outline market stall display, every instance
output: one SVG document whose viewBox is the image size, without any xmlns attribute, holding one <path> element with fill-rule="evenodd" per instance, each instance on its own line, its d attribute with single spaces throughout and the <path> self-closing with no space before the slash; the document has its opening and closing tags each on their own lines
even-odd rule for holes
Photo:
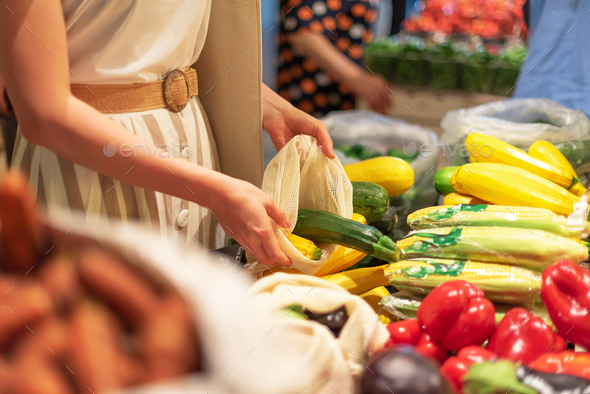
<svg viewBox="0 0 590 394">
<path fill-rule="evenodd" d="M 428 32 L 442 32 L 448 34 L 457 34 L 476 35 L 488 39 L 499 39 L 510 36 L 526 39 L 528 35 L 528 30 L 524 18 L 523 8 L 525 0 L 490 0 L 486 1 L 470 0 L 425 0 L 420 3 L 419 13 L 412 15 L 403 22 L 403 27 L 413 33 Z"/>
<path fill-rule="evenodd" d="M 465 91 L 471 93 L 497 94 L 503 96 L 510 95 L 515 85 L 519 72 L 527 53 L 526 47 L 521 42 L 493 43 L 483 43 L 465 38 L 446 38 L 441 40 L 439 36 L 426 37 L 400 35 L 368 44 L 365 56 L 367 66 L 371 71 L 384 77 L 391 84 L 402 87 L 430 88 L 436 91 Z"/>
<path fill-rule="evenodd" d="M 528 152 L 484 133 L 471 132 L 462 144 L 471 163 L 443 168 L 433 176 L 434 189 L 446 197 L 466 198 L 468 203 L 428 207 L 416 210 L 407 217 L 407 224 L 413 231 L 396 243 L 400 251 L 384 256 L 390 264 L 363 262 L 372 255 L 378 257 L 376 245 L 389 237 L 382 234 L 376 239 L 365 225 L 352 225 L 348 219 L 318 220 L 311 228 L 306 225 L 304 216 L 317 214 L 303 210 L 303 232 L 293 232 L 317 243 L 328 242 L 363 250 L 367 257 L 349 269 L 320 277 L 354 294 L 373 294 L 366 299 L 387 325 L 390 338 L 384 349 L 410 345 L 417 357 L 429 358 L 441 365 L 440 372 L 459 393 L 475 393 L 496 380 L 482 377 L 481 369 L 498 369 L 500 373 L 509 375 L 512 386 L 520 383 L 522 392 L 533 390 L 534 383 L 517 379 L 518 365 L 531 366 L 552 363 L 547 372 L 557 372 L 563 369 L 557 361 L 569 342 L 587 346 L 585 314 L 575 312 L 583 309 L 590 292 L 587 271 L 578 264 L 588 260 L 588 244 L 584 241 L 590 234 L 590 223 L 581 201 L 586 190 L 564 156 L 553 144 L 543 140 L 534 143 Z M 347 176 L 355 182 L 371 181 L 386 186 L 385 193 L 394 194 L 407 187 L 386 172 L 395 170 L 382 163 L 396 163 L 395 152 L 372 150 L 360 144 L 341 147 L 345 155 L 359 159 Z M 359 184 L 353 209 L 376 219 L 390 208 L 383 190 L 371 184 Z M 563 272 L 569 263 L 572 271 L 567 276 Z M 535 377 L 545 372 L 535 369 Z M 321 211 L 317 217 L 321 219 L 326 214 Z M 489 150 L 481 154 L 482 147 Z"/>
</svg>

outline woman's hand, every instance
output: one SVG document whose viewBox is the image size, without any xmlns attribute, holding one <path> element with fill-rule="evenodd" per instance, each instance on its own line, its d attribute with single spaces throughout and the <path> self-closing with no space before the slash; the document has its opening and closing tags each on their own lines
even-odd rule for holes
<svg viewBox="0 0 590 394">
<path fill-rule="evenodd" d="M 356 76 L 347 81 L 353 94 L 357 97 L 365 99 L 373 111 L 385 114 L 391 105 L 391 98 L 392 92 L 387 87 L 387 82 L 380 76 L 371 74 L 363 71 Z"/>
<path fill-rule="evenodd" d="M 259 263 L 274 266 L 283 266 L 287 267 L 291 265 L 289 258 L 281 251 L 271 224 L 272 219 L 280 226 L 286 228 L 290 227 L 291 223 L 285 214 L 266 193 L 248 182 L 225 176 L 223 180 L 217 184 L 219 188 L 212 195 L 208 206 L 229 237 L 235 239 L 249 254 L 254 255 Z"/>
<path fill-rule="evenodd" d="M 301 134 L 305 134 L 315 137 L 322 148 L 323 153 L 330 159 L 334 158 L 333 144 L 325 126 L 322 122 L 294 107 L 288 102 L 278 95 L 265 85 L 263 85 L 263 127 L 269 135 L 276 149 L 279 150 L 284 146 L 295 136 Z"/>
</svg>

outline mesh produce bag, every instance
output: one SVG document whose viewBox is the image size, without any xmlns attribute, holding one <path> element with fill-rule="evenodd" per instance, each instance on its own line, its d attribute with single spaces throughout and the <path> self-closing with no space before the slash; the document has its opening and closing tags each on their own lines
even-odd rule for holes
<svg viewBox="0 0 590 394">
<path fill-rule="evenodd" d="M 338 355 L 332 354 L 334 365 L 326 381 L 334 390 L 330 392 L 339 393 L 350 392 L 349 381 L 335 382 L 332 377 L 352 375 L 354 381 L 362 375 L 368 358 L 375 352 L 381 349 L 389 337 L 388 331 L 380 321 L 377 315 L 368 303 L 358 296 L 352 294 L 337 285 L 313 276 L 277 273 L 256 282 L 251 288 L 249 294 L 258 305 L 270 310 L 288 309 L 295 304 L 310 309 L 314 314 L 331 312 L 345 305 L 348 318 L 337 339 L 327 328 L 321 326 L 316 322 L 307 320 L 291 319 L 290 324 L 307 328 L 307 340 L 303 344 L 314 359 L 326 359 L 326 351 L 332 347 L 327 344 L 336 344 L 339 351 Z M 349 371 L 344 372 L 336 368 L 341 355 L 345 361 Z M 321 329 L 317 330 L 318 325 Z"/>
<path fill-rule="evenodd" d="M 282 251 L 288 256 L 292 263 L 291 268 L 295 268 L 306 274 L 313 274 L 324 264 L 339 245 L 318 245 L 323 253 L 320 260 L 312 260 L 305 257 L 291 244 L 287 238 L 296 224 L 298 210 L 304 208 L 315 208 L 335 213 L 346 218 L 351 218 L 353 213 L 352 194 L 352 186 L 338 158 L 328 159 L 323 153 L 315 138 L 308 136 L 301 135 L 293 138 L 271 161 L 266 168 L 263 179 L 262 190 L 271 196 L 274 201 L 286 214 L 294 226 L 288 229 L 279 226 L 273 221 L 272 226 Z M 249 255 L 246 267 L 254 273 L 268 270 L 265 266 L 257 263 L 254 257 Z"/>
</svg>

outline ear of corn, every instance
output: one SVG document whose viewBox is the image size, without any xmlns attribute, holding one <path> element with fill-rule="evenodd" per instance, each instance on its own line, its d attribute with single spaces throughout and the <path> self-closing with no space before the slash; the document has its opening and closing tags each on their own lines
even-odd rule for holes
<svg viewBox="0 0 590 394">
<path fill-rule="evenodd" d="M 399 291 L 391 294 L 383 299 L 381 303 L 384 309 L 392 312 L 395 316 L 399 316 L 404 319 L 417 317 L 417 311 L 421 304 L 424 295 L 413 294 L 407 291 Z M 547 311 L 542 304 L 518 304 L 494 303 L 495 311 L 495 319 L 497 324 L 510 309 L 517 307 L 524 308 L 535 316 L 539 317 L 552 328 L 553 326 Z"/>
<path fill-rule="evenodd" d="M 406 238 L 398 241 L 398 245 L 402 250 L 403 259 L 435 257 L 463 260 L 470 260 L 519 265 L 538 269 L 542 269 L 559 260 L 564 259 L 580 262 L 588 259 L 588 249 L 582 241 L 574 239 L 562 237 L 539 230 L 501 227 L 452 227 L 448 228 L 436 228 L 411 232 Z"/>
<path fill-rule="evenodd" d="M 494 137 L 479 133 L 473 132 L 466 138 L 465 145 L 469 153 L 470 157 L 472 163 L 499 163 L 514 166 L 529 171 L 562 187 L 568 189 L 579 182 L 578 178 L 562 168 L 546 163 L 509 144 Z"/>
<path fill-rule="evenodd" d="M 473 196 L 456 193 L 450 193 L 445 196 L 443 202 L 444 205 L 467 204 L 488 204 L 487 202 Z"/>
<path fill-rule="evenodd" d="M 397 319 L 385 310 L 381 311 L 380 303 L 382 299 L 390 294 L 385 286 L 380 286 L 371 290 L 360 295 L 373 309 L 378 315 L 381 322 L 386 325 Z"/>
<path fill-rule="evenodd" d="M 529 147 L 528 153 L 533 157 L 549 164 L 563 169 L 573 176 L 576 176 L 575 170 L 564 155 L 559 150 L 559 149 L 549 142 L 541 140 L 538 140 Z M 580 197 L 586 193 L 587 189 L 579 182 L 572 187 L 568 189 L 573 194 Z"/>
<path fill-rule="evenodd" d="M 314 260 L 318 260 L 322 257 L 322 252 L 312 241 L 298 236 L 294 234 L 291 234 L 286 237 L 291 243 L 301 254 L 309 259 Z"/>
<path fill-rule="evenodd" d="M 490 300 L 497 302 L 512 303 L 526 303 L 540 300 L 541 274 L 524 268 L 500 264 L 466 261 L 438 259 L 417 259 L 415 260 L 406 260 L 391 264 L 385 269 L 385 274 L 391 284 L 399 289 L 419 294 L 427 294 L 435 287 L 448 281 L 457 280 L 462 280 L 472 283 L 482 290 Z"/>
<path fill-rule="evenodd" d="M 452 176 L 451 183 L 458 192 L 471 195 L 498 205 L 539 207 L 548 209 L 558 214 L 567 215 L 573 213 L 573 204 L 579 202 L 579 198 L 556 184 L 525 170 L 510 165 L 491 163 L 472 163 L 461 166 Z"/>
<path fill-rule="evenodd" d="M 421 209 L 409 215 L 407 221 L 409 226 L 414 230 L 419 230 L 431 228 L 444 227 L 472 226 L 525 228 L 525 229 L 546 231 L 561 236 L 579 238 L 583 232 L 570 232 L 566 225 L 566 218 L 543 208 L 495 205 L 453 205 L 449 206 L 435 206 Z M 590 234 L 590 222 L 586 222 L 586 228 L 583 233 Z"/>
<path fill-rule="evenodd" d="M 346 271 L 330 275 L 322 276 L 323 279 L 340 286 L 353 294 L 357 295 L 362 294 L 376 287 L 389 285 L 389 283 L 385 277 L 384 270 L 388 265 L 383 265 L 375 267 L 363 268 L 354 270 Z"/>
</svg>

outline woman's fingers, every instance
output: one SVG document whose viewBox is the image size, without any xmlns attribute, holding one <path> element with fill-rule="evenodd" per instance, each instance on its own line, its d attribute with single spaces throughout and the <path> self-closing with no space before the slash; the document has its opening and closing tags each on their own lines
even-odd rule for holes
<svg viewBox="0 0 590 394">
<path fill-rule="evenodd" d="M 268 256 L 261 242 L 256 243 L 256 241 L 251 241 L 253 242 L 249 242 L 250 246 L 250 248 L 253 252 L 256 259 L 260 264 L 268 265 L 272 265 Z"/>
<path fill-rule="evenodd" d="M 275 235 L 274 232 L 270 231 L 268 236 L 262 241 L 262 246 L 263 246 L 268 257 L 270 262 L 266 264 L 287 267 L 291 266 L 291 262 L 287 256 L 281 250 Z"/>
<path fill-rule="evenodd" d="M 290 228 L 292 225 L 291 221 L 289 220 L 287 216 L 281 208 L 271 200 L 269 198 L 269 202 L 266 203 L 265 206 L 266 211 L 269 217 L 273 220 L 280 226 L 284 228 Z"/>
<path fill-rule="evenodd" d="M 333 143 L 330 136 L 324 123 L 316 119 L 313 119 L 313 134 L 319 143 L 322 147 L 323 153 L 330 158 L 334 158 L 335 156 L 333 149 Z"/>
</svg>

